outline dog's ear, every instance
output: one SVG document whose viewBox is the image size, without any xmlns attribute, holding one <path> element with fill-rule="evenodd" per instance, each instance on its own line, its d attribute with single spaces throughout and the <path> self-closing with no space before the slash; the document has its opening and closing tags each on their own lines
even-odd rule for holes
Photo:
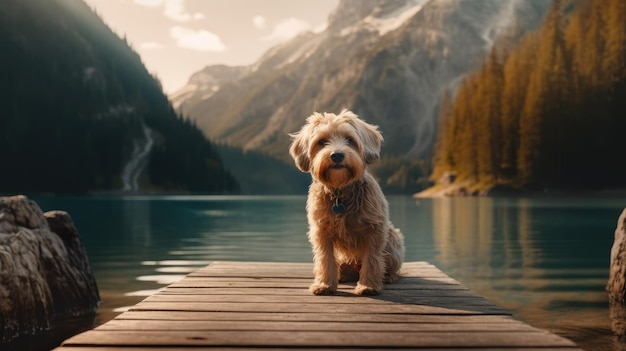
<svg viewBox="0 0 626 351">
<path fill-rule="evenodd" d="M 308 155 L 309 139 L 309 132 L 310 126 L 307 124 L 299 131 L 295 133 L 290 133 L 289 136 L 291 137 L 292 141 L 289 151 L 292 158 L 293 158 L 298 169 L 303 172 L 309 172 L 310 168 L 310 160 Z"/>
<path fill-rule="evenodd" d="M 362 144 L 364 157 L 364 161 L 368 164 L 374 163 L 380 159 L 380 150 L 384 139 L 380 131 L 378 131 L 378 126 L 369 124 L 361 120 L 355 115 L 348 111 L 342 111 L 342 114 L 350 114 L 350 123 L 354 126 Z"/>
<path fill-rule="evenodd" d="M 371 125 L 361 121 L 363 127 L 359 133 L 364 134 L 360 136 L 363 144 L 364 159 L 367 164 L 374 163 L 380 159 L 380 152 L 383 140 L 384 140 L 382 134 L 378 131 L 377 126 Z"/>
</svg>

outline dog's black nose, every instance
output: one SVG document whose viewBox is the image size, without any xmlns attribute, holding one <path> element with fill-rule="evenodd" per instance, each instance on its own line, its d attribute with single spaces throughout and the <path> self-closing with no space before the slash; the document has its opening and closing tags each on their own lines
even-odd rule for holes
<svg viewBox="0 0 626 351">
<path fill-rule="evenodd" d="M 335 152 L 330 155 L 332 161 L 336 163 L 339 163 L 343 161 L 344 159 L 344 154 L 340 152 Z"/>
</svg>

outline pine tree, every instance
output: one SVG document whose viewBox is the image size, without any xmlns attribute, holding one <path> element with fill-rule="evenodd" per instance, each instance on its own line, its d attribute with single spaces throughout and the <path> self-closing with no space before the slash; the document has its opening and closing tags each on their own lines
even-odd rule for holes
<svg viewBox="0 0 626 351">
<path fill-rule="evenodd" d="M 447 172 L 449 172 L 455 168 L 453 148 L 453 143 L 455 139 L 454 130 L 453 102 L 451 97 L 449 91 L 445 91 L 440 104 L 441 108 L 440 109 L 438 133 L 437 141 L 435 147 L 435 155 L 433 161 L 434 167 L 432 177 L 431 177 L 433 181 L 437 181 Z"/>
<path fill-rule="evenodd" d="M 501 104 L 502 112 L 502 161 L 500 167 L 503 173 L 508 179 L 513 179 L 517 171 L 517 163 L 519 147 L 520 133 L 520 116 L 525 102 L 530 80 L 530 72 L 534 64 L 537 50 L 538 36 L 531 34 L 524 37 L 515 50 L 509 54 L 504 65 L 503 79 L 502 100 Z"/>
<path fill-rule="evenodd" d="M 609 0 L 604 12 L 605 16 L 604 22 L 606 26 L 604 42 L 606 47 L 606 51 L 602 57 L 602 67 L 607 79 L 607 83 L 612 84 L 623 82 L 626 77 L 626 2 L 622 0 Z"/>
<path fill-rule="evenodd" d="M 498 54 L 496 47 L 492 47 L 486 66 L 486 81 L 484 81 L 486 98 L 486 115 L 491 137 L 487 148 L 489 165 L 485 168 L 489 170 L 491 176 L 485 179 L 490 183 L 494 181 L 499 182 L 503 176 L 501 170 L 503 141 L 502 128 L 503 122 L 501 113 L 502 107 L 502 93 L 504 86 L 503 66 Z"/>
<path fill-rule="evenodd" d="M 454 105 L 455 132 L 454 153 L 458 158 L 456 162 L 458 173 L 458 178 L 464 180 L 468 180 L 472 182 L 477 182 L 479 178 L 478 157 L 478 142 L 477 133 L 480 132 L 479 128 L 479 121 L 475 101 L 472 97 L 478 87 L 477 76 L 474 75 L 467 78 L 461 87 Z"/>
<path fill-rule="evenodd" d="M 602 13 L 606 5 L 606 1 L 595 1 L 591 0 L 582 5 L 590 12 L 586 13 L 578 11 L 576 15 L 582 18 L 580 20 L 583 24 L 582 43 L 577 46 L 577 53 L 578 67 L 581 75 L 589 85 L 591 89 L 597 88 L 601 85 L 605 78 L 603 73 L 601 56 L 605 48 L 605 39 L 602 32 L 605 25 L 604 21 L 605 19 Z"/>
<path fill-rule="evenodd" d="M 518 160 L 519 179 L 522 185 L 531 186 L 544 186 L 555 178 L 558 173 L 554 171 L 554 159 L 558 158 L 559 138 L 555 138 L 555 132 L 564 121 L 561 114 L 562 78 L 566 73 L 564 40 L 562 28 L 561 0 L 554 0 L 541 29 L 536 64 L 532 73 L 528 91 L 520 122 L 520 142 Z"/>
</svg>

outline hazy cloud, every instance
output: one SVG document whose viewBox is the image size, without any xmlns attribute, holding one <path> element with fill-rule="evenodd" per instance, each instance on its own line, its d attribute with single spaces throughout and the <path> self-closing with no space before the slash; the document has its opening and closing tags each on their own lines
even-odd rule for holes
<svg viewBox="0 0 626 351">
<path fill-rule="evenodd" d="M 170 27 L 170 36 L 176 40 L 179 47 L 201 51 L 210 51 L 221 52 L 226 50 L 226 46 L 222 42 L 220 37 L 213 33 L 205 30 L 195 30 L 179 26 Z"/>
<path fill-rule="evenodd" d="M 140 48 L 143 49 L 150 50 L 159 49 L 163 49 L 164 47 L 165 46 L 160 43 L 156 42 L 143 42 L 140 44 Z"/>
<path fill-rule="evenodd" d="M 187 22 L 191 20 L 197 14 L 191 14 L 186 11 L 184 5 L 184 0 L 165 0 L 164 14 L 168 17 L 176 21 L 183 22 Z"/>
<path fill-rule="evenodd" d="M 167 17 L 173 20 L 180 22 L 187 22 L 193 20 L 200 20 L 205 18 L 204 14 L 197 12 L 192 14 L 186 11 L 185 6 L 185 0 L 134 0 L 135 3 L 144 6 L 152 7 L 156 7 L 163 6 L 163 14 Z"/>
<path fill-rule="evenodd" d="M 164 0 L 134 0 L 135 3 L 143 6 L 154 7 L 155 7 L 159 6 L 163 4 Z"/>
<path fill-rule="evenodd" d="M 273 29 L 272 33 L 262 38 L 264 40 L 272 40 L 283 41 L 291 38 L 302 32 L 311 28 L 310 24 L 306 21 L 301 19 L 293 18 L 288 18 L 276 24 Z"/>
<path fill-rule="evenodd" d="M 263 16 L 257 15 L 258 16 L 254 16 L 252 20 L 255 27 L 259 29 L 263 29 L 267 27 L 267 22 L 265 18 Z"/>
</svg>

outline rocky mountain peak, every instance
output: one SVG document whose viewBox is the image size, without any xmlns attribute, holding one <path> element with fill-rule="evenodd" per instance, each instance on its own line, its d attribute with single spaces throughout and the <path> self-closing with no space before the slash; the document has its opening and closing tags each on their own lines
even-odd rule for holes
<svg viewBox="0 0 626 351">
<path fill-rule="evenodd" d="M 221 89 L 222 85 L 226 83 L 236 81 L 249 71 L 249 67 L 243 66 L 211 65 L 200 71 L 193 74 L 190 78 L 186 86 L 169 96 L 171 102 L 175 109 L 179 109 L 184 111 L 184 103 L 192 96 L 196 94 L 202 94 L 203 99 L 208 98 Z"/>
<path fill-rule="evenodd" d="M 287 160 L 288 132 L 296 131 L 313 111 L 337 112 L 344 108 L 351 109 L 369 122 L 379 125 L 385 134 L 385 154 L 390 155 L 408 155 L 422 159 L 431 157 L 437 128 L 438 106 L 443 92 L 454 87 L 466 73 L 479 65 L 492 45 L 494 38 L 506 28 L 523 20 L 529 23 L 525 29 L 538 24 L 549 4 L 544 0 L 341 0 L 336 10 L 329 16 L 328 25 L 324 31 L 304 33 L 270 49 L 237 80 L 221 85 L 219 90 L 212 93 L 194 88 L 199 77 L 194 77 L 186 89 L 185 99 L 180 98 L 185 113 L 191 116 L 210 138 L 249 150 L 256 150 Z"/>
<path fill-rule="evenodd" d="M 342 0 L 335 11 L 329 17 L 327 29 L 331 33 L 345 33 L 352 28 L 352 31 L 362 29 L 377 30 L 383 34 L 398 27 L 405 21 L 417 12 L 425 4 L 432 0 Z"/>
</svg>

